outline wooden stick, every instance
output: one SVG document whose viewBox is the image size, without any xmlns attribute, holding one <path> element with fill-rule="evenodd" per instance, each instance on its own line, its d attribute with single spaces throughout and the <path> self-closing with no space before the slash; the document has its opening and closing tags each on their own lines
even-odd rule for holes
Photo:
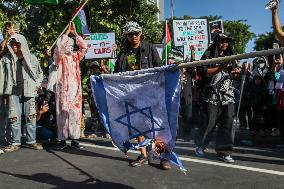
<svg viewBox="0 0 284 189">
<path fill-rule="evenodd" d="M 75 18 L 79 13 L 85 6 L 89 0 L 86 0 L 82 6 L 81 7 L 72 18 L 68 24 L 60 34 L 49 49 L 50 53 L 51 51 L 51 50 L 55 45 L 58 39 L 62 36 L 69 26 L 69 23 L 74 21 Z"/>
</svg>

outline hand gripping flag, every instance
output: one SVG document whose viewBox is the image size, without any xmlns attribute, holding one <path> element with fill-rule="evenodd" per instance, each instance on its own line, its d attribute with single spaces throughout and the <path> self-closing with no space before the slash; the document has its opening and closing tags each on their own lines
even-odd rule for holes
<svg viewBox="0 0 284 189">
<path fill-rule="evenodd" d="M 156 142 L 164 145 L 155 145 L 158 146 L 165 146 L 165 150 L 160 150 L 160 156 L 172 161 L 179 166 L 181 170 L 186 171 L 176 155 L 172 152 L 175 145 L 178 125 L 179 106 L 180 98 L 180 71 L 172 66 L 165 66 L 165 67 L 121 73 L 109 75 L 91 76 L 91 84 L 94 98 L 101 117 L 105 127 L 111 136 L 113 141 L 121 151 L 126 152 L 130 149 L 136 149 L 144 146 L 148 146 Z M 142 143 L 135 145 L 130 140 L 139 136 L 143 136 L 147 139 Z"/>
</svg>

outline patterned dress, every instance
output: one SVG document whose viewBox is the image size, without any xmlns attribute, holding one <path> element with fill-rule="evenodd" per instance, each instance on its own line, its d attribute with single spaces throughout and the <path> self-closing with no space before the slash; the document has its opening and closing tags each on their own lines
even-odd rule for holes
<svg viewBox="0 0 284 189">
<path fill-rule="evenodd" d="M 59 140 L 74 139 L 78 139 L 80 136 L 80 128 L 82 116 L 82 95 L 81 80 L 79 64 L 85 55 L 87 51 L 87 46 L 84 41 L 80 36 L 76 37 L 76 42 L 79 48 L 77 52 L 70 51 L 70 46 L 72 46 L 72 42 L 70 45 L 71 38 L 64 34 L 57 42 L 57 48 L 55 49 L 54 58 L 56 64 L 58 68 L 57 71 L 56 96 L 56 114 L 57 118 L 58 138 Z"/>
</svg>

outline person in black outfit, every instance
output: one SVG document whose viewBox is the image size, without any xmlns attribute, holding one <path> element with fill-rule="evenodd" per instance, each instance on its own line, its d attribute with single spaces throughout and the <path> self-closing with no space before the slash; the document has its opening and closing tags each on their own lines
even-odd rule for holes
<svg viewBox="0 0 284 189">
<path fill-rule="evenodd" d="M 233 150 L 234 137 L 233 136 L 234 98 L 234 90 L 232 86 L 232 77 L 239 70 L 235 70 L 231 65 L 233 63 L 223 63 L 225 64 L 217 65 L 203 66 L 196 68 L 201 78 L 201 98 L 200 123 L 195 141 L 197 147 L 195 151 L 197 156 L 201 157 L 205 156 L 204 151 L 208 145 L 212 137 L 213 132 L 216 126 L 218 126 L 215 149 L 217 153 L 218 158 L 228 163 L 233 163 L 234 161 L 230 155 Z M 230 45 L 231 38 L 223 34 L 217 34 L 213 43 L 204 54 L 202 60 L 234 55 Z"/>
</svg>

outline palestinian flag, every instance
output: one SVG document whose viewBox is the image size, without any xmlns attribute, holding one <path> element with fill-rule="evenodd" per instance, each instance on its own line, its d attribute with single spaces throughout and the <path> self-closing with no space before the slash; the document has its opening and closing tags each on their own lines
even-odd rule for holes
<svg viewBox="0 0 284 189">
<path fill-rule="evenodd" d="M 76 26 L 77 30 L 77 32 L 79 35 L 90 34 L 89 28 L 88 25 L 89 15 L 84 11 L 88 8 L 87 7 L 83 5 L 85 4 L 81 4 L 75 11 L 72 15 L 72 19 Z"/>
<path fill-rule="evenodd" d="M 116 59 L 109 59 L 109 69 L 110 73 L 113 73 L 115 66 Z"/>
<path fill-rule="evenodd" d="M 163 40 L 164 47 L 162 61 L 166 64 L 167 64 L 169 55 L 171 54 L 172 48 L 172 43 L 169 27 L 167 22 L 166 20 L 165 36 Z"/>
<path fill-rule="evenodd" d="M 56 5 L 63 0 L 28 0 L 28 3 L 31 4 L 52 4 Z"/>
</svg>

